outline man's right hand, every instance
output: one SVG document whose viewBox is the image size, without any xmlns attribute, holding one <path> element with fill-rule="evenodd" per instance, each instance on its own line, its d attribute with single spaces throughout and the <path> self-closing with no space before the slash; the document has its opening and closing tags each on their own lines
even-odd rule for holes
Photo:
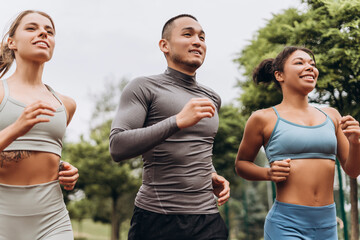
<svg viewBox="0 0 360 240">
<path fill-rule="evenodd" d="M 183 108 L 176 116 L 176 120 L 177 126 L 181 129 L 193 126 L 194 125 L 204 118 L 210 118 L 214 116 L 215 112 L 215 107 L 211 100 L 207 98 L 192 98 Z"/>
</svg>

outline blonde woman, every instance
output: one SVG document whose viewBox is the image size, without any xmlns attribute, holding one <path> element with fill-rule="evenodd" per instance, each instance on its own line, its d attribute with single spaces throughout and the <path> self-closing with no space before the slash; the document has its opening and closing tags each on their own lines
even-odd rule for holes
<svg viewBox="0 0 360 240">
<path fill-rule="evenodd" d="M 67 240 L 73 239 L 71 223 L 64 202 L 59 182 L 65 185 L 65 189 L 72 190 L 78 177 L 77 169 L 66 163 L 61 165 L 66 171 L 58 173 L 62 147 L 62 140 L 67 126 L 71 120 L 76 108 L 75 102 L 70 98 L 55 92 L 51 87 L 44 84 L 42 80 L 42 76 L 45 63 L 51 59 L 55 45 L 55 29 L 54 24 L 50 16 L 43 12 L 28 10 L 20 13 L 10 27 L 1 44 L 0 73 L 2 77 L 9 69 L 12 63 L 16 62 L 15 72 L 9 77 L 1 81 L 0 88 L 0 239 L 26 240 L 30 239 Z"/>
</svg>

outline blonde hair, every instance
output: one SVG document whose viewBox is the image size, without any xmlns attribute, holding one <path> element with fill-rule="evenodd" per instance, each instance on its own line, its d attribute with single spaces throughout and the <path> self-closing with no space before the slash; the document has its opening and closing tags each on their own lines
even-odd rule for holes
<svg viewBox="0 0 360 240">
<path fill-rule="evenodd" d="M 0 46 L 0 78 L 1 78 L 7 73 L 15 59 L 15 55 L 14 50 L 12 50 L 8 47 L 7 40 L 8 37 L 13 37 L 22 19 L 27 15 L 32 13 L 36 13 L 41 15 L 49 19 L 53 27 L 53 28 L 55 32 L 55 26 L 53 21 L 51 17 L 46 13 L 41 11 L 33 10 L 26 10 L 18 14 L 18 15 L 12 23 L 9 29 L 2 39 Z"/>
</svg>

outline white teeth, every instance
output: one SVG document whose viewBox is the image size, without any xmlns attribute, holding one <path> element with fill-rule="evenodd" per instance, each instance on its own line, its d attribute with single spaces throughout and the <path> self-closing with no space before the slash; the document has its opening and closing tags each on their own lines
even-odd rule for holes
<svg viewBox="0 0 360 240">
<path fill-rule="evenodd" d="M 37 42 L 36 45 L 48 46 L 47 45 L 47 44 L 43 42 Z"/>
<path fill-rule="evenodd" d="M 309 79 L 313 80 L 315 78 L 312 76 L 306 76 L 302 77 L 305 79 Z"/>
</svg>

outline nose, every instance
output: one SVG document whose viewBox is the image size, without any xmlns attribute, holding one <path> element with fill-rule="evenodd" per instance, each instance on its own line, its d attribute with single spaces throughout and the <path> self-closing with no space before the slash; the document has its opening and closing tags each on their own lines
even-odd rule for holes
<svg viewBox="0 0 360 240">
<path fill-rule="evenodd" d="M 315 67 L 311 64 L 309 63 L 307 63 L 306 66 L 306 70 L 311 71 L 313 71 Z"/>
<path fill-rule="evenodd" d="M 197 47 L 200 47 L 202 43 L 203 43 L 199 37 L 200 36 L 194 35 L 193 41 L 193 45 Z"/>
<path fill-rule="evenodd" d="M 39 37 L 43 38 L 47 38 L 48 34 L 46 30 L 44 29 L 40 29 Z"/>
</svg>

